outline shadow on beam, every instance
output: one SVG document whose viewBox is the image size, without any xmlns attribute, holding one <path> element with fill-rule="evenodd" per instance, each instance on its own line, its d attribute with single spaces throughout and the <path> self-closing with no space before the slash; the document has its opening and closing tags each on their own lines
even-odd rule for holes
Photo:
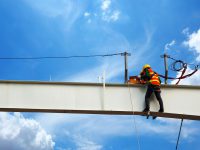
<svg viewBox="0 0 200 150">
<path fill-rule="evenodd" d="M 0 108 L 0 112 L 28 112 L 45 113 L 66 113 L 83 114 L 95 114 L 112 115 L 139 115 L 146 116 L 146 113 L 142 112 L 138 112 L 138 111 L 133 113 L 132 111 L 109 111 L 87 110 L 68 110 L 50 109 L 31 109 L 13 108 Z M 200 120 L 200 116 L 189 115 L 181 114 L 165 113 L 155 112 L 151 112 L 150 115 L 151 116 L 163 117 L 168 118 L 182 119 L 195 120 Z"/>
</svg>

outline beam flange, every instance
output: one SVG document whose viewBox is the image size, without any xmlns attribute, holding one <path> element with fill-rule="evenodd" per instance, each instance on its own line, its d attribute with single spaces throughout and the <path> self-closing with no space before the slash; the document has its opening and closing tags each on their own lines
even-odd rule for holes
<svg viewBox="0 0 200 150">
<path fill-rule="evenodd" d="M 145 86 L 141 85 L 113 84 L 106 84 L 105 88 L 103 84 L 95 83 L 84 83 L 62 82 L 49 82 L 27 81 L 0 81 L 0 111 L 13 112 L 39 112 L 62 113 L 71 113 L 94 114 L 132 115 L 134 110 L 134 115 L 145 115 L 140 111 L 144 109 L 144 97 L 146 90 Z M 156 116 L 163 117 L 176 118 L 196 120 L 200 120 L 200 108 L 199 110 L 200 102 L 200 86 L 172 85 L 162 85 L 162 96 L 165 108 L 165 113 L 160 113 L 156 112 L 159 108 L 159 106 L 153 95 L 151 105 L 151 114 Z M 133 103 L 133 109 L 131 108 Z"/>
</svg>

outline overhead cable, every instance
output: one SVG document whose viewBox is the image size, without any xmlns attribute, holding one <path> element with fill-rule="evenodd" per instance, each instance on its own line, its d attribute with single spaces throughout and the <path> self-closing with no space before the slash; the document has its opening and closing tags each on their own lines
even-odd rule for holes
<svg viewBox="0 0 200 150">
<path fill-rule="evenodd" d="M 178 135 L 178 137 L 176 145 L 176 150 L 178 150 L 178 147 L 181 133 L 182 126 L 183 122 L 183 118 L 182 117 L 180 127 Z"/>
<path fill-rule="evenodd" d="M 135 117 L 135 114 L 133 102 L 131 91 L 129 83 L 128 82 L 129 94 L 130 100 L 132 108 L 133 118 L 134 128 L 136 133 L 138 146 L 138 150 L 141 150 L 140 142 L 140 138 L 139 131 L 138 131 Z"/>
<path fill-rule="evenodd" d="M 166 79 L 166 78 L 169 79 L 177 79 L 179 80 L 175 83 L 178 84 L 179 84 L 180 80 L 191 76 L 198 71 L 199 67 L 199 65 L 191 64 L 183 62 L 185 61 L 175 59 L 168 55 L 167 54 L 167 58 L 168 58 L 174 61 L 170 66 L 170 68 L 172 71 L 181 72 L 181 73 L 180 77 L 170 77 L 166 76 L 168 77 L 159 74 L 159 76 Z M 192 66 L 193 70 L 190 74 L 189 72 L 186 76 L 185 74 L 188 66 L 192 67 L 190 66 Z"/>
<path fill-rule="evenodd" d="M 181 71 L 186 68 L 188 67 L 186 66 L 193 66 L 191 67 L 195 70 L 199 68 L 199 65 L 192 64 L 190 63 L 185 63 L 184 61 L 175 59 L 170 56 L 167 57 L 174 61 L 170 66 L 170 69 L 173 71 L 177 71 L 177 72 Z"/>
<path fill-rule="evenodd" d="M 82 58 L 97 57 L 107 57 L 119 55 L 123 55 L 125 53 L 115 53 L 113 54 L 105 54 L 89 55 L 80 55 L 64 56 L 52 56 L 36 57 L 0 57 L 0 60 L 31 60 L 46 59 L 63 59 L 78 58 Z"/>
</svg>

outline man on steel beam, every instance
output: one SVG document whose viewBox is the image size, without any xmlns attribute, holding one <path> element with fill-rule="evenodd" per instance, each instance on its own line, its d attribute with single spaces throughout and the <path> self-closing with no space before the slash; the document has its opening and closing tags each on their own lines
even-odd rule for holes
<svg viewBox="0 0 200 150">
<path fill-rule="evenodd" d="M 164 112 L 163 102 L 161 96 L 161 91 L 160 87 L 161 81 L 158 74 L 152 70 L 152 69 L 149 64 L 145 64 L 147 65 L 144 65 L 142 70 L 140 74 L 141 83 L 149 85 L 147 87 L 147 89 L 145 97 L 145 102 L 146 106 L 144 110 L 144 112 L 147 112 L 148 116 L 147 114 L 147 119 L 148 119 L 150 111 L 150 103 L 149 101 L 152 94 L 154 92 L 155 95 L 159 103 L 160 107 L 159 112 Z M 157 116 L 153 116 L 153 119 L 157 118 L 155 117 Z"/>
</svg>

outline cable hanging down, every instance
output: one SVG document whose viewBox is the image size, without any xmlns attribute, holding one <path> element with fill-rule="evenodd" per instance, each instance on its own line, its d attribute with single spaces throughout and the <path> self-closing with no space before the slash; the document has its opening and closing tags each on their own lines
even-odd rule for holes
<svg viewBox="0 0 200 150">
<path fill-rule="evenodd" d="M 177 84 L 176 82 L 176 86 L 180 81 L 180 80 L 191 76 L 198 71 L 199 67 L 199 65 L 191 64 L 186 63 L 181 60 L 177 60 L 173 58 L 168 55 L 167 54 L 167 58 L 168 58 L 174 61 L 170 66 L 170 68 L 172 71 L 181 72 L 181 75 L 178 77 L 170 77 L 166 76 L 168 77 L 159 74 L 159 76 L 163 78 L 172 79 L 172 80 L 174 79 L 178 79 Z M 188 65 L 193 66 L 194 68 L 192 72 L 186 75 L 184 75 L 187 69 Z"/>
<path fill-rule="evenodd" d="M 136 133 L 137 139 L 138 149 L 141 150 L 140 141 L 139 131 L 138 131 L 136 123 L 135 115 L 133 102 L 132 97 L 131 91 L 129 83 L 128 82 L 129 94 L 130 99 L 132 110 L 133 118 L 134 128 Z"/>
<path fill-rule="evenodd" d="M 80 55 L 64 56 L 53 56 L 37 57 L 0 57 L 0 60 L 32 60 L 47 59 L 63 59 L 78 58 L 83 58 L 98 57 L 107 57 L 119 55 L 123 55 L 125 53 L 114 53 L 112 54 L 105 54 L 89 55 Z"/>
</svg>

